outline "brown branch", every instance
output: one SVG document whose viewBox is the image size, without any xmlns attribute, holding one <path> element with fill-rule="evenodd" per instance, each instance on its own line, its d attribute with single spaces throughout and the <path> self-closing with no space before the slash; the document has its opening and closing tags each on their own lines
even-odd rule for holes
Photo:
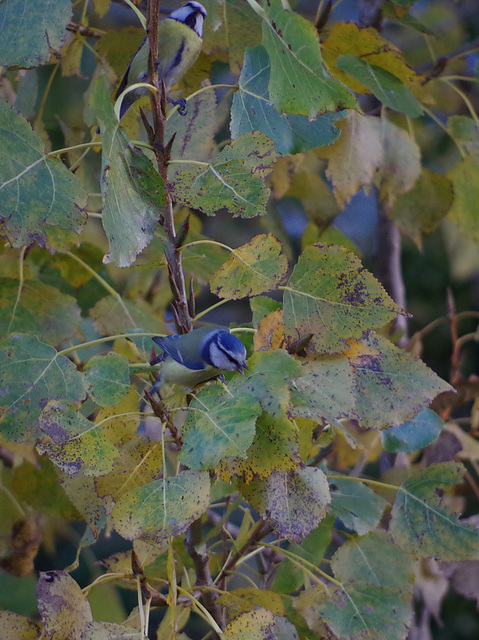
<svg viewBox="0 0 479 640">
<path fill-rule="evenodd" d="M 378 278 L 394 301 L 404 310 L 406 306 L 406 300 L 405 289 L 401 265 L 401 236 L 398 227 L 387 216 L 385 211 L 380 206 L 379 211 L 378 236 L 378 247 L 376 257 L 376 271 Z M 402 335 L 401 339 L 399 343 L 402 347 L 407 345 L 407 317 L 401 315 L 396 318 L 392 332 L 400 331 Z"/>
<path fill-rule="evenodd" d="M 72 22 L 70 22 L 65 29 L 73 33 L 78 33 L 85 37 L 89 37 L 98 39 L 104 36 L 106 32 L 99 31 L 87 26 L 83 26 Z"/>
<path fill-rule="evenodd" d="M 160 7 L 160 0 L 150 0 L 147 28 L 150 49 L 149 68 L 149 76 L 152 84 L 158 90 L 150 93 L 153 127 L 148 130 L 150 142 L 154 150 L 159 172 L 165 183 L 165 206 L 159 217 L 159 223 L 163 226 L 166 237 L 166 243 L 165 254 L 172 280 L 174 281 L 177 294 L 174 301 L 178 316 L 178 331 L 184 333 L 192 330 L 192 319 L 189 313 L 188 298 L 183 270 L 181 253 L 178 249 L 178 241 L 175 229 L 172 200 L 168 188 L 168 164 L 170 157 L 170 145 L 165 145 L 166 101 L 164 82 L 159 80 L 157 63 L 158 59 L 158 31 Z"/>
<path fill-rule="evenodd" d="M 185 546 L 194 564 L 196 576 L 196 585 L 209 587 L 213 584 L 209 563 L 209 557 L 206 552 L 202 553 L 198 552 L 196 547 L 202 543 L 201 526 L 201 519 L 197 519 L 189 528 L 185 540 Z M 205 590 L 199 598 L 222 630 L 225 626 L 225 621 L 223 609 L 215 603 L 218 594 L 213 591 Z"/>
</svg>

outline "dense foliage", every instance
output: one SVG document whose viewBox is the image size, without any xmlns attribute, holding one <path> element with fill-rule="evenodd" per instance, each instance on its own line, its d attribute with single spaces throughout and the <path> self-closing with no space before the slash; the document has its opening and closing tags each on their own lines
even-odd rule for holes
<svg viewBox="0 0 479 640">
<path fill-rule="evenodd" d="M 401 263 L 401 232 L 411 252 L 421 249 L 427 235 L 440 229 L 463 253 L 478 239 L 479 139 L 477 105 L 479 17 L 467 6 L 425 2 L 289 3 L 281 0 L 205 0 L 207 16 L 201 56 L 171 94 L 187 98 L 186 116 L 167 103 L 154 65 L 149 65 L 153 90 L 119 123 L 112 95 L 146 27 L 154 59 L 159 2 L 151 0 L 140 10 L 128 0 L 128 10 L 104 0 L 86 2 L 27 0 L 21 13 L 17 4 L 0 3 L 0 62 L 3 66 L 0 108 L 0 233 L 2 237 L 0 293 L 0 606 L 0 637 L 73 639 L 209 637 L 296 640 L 430 638 L 445 596 L 477 600 L 479 460 L 476 367 L 462 363 L 476 332 L 461 334 L 460 320 L 478 321 L 477 299 L 458 312 L 451 292 L 447 317 L 438 312 L 411 336 Z M 230 325 L 248 348 L 248 369 L 188 390 L 169 384 L 158 396 L 148 394 L 160 365 L 150 366 L 154 336 L 186 332 L 206 321 Z M 377 273 L 364 267 L 360 250 L 336 224 L 345 209 L 361 219 L 358 195 L 366 193 L 378 212 Z M 425 340 L 446 323 L 453 354 L 438 375 L 419 358 Z M 136 27 L 114 24 L 120 15 Z"/>
</svg>

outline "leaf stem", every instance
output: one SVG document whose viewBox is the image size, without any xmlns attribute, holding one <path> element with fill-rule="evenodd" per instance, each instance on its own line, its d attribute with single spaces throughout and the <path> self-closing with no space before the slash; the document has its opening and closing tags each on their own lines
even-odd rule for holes
<svg viewBox="0 0 479 640">
<path fill-rule="evenodd" d="M 7 335 L 11 332 L 11 328 L 15 318 L 17 308 L 20 302 L 24 281 L 24 264 L 25 254 L 27 246 L 21 248 L 19 256 L 19 279 L 17 295 L 13 308 L 9 324 L 7 330 Z"/>
<path fill-rule="evenodd" d="M 66 254 L 70 257 L 83 267 L 87 271 L 116 299 L 122 308 L 124 312 L 127 317 L 131 322 L 133 327 L 137 326 L 124 302 L 119 293 L 104 280 L 96 271 L 80 258 L 74 254 L 70 252 Z"/>
<path fill-rule="evenodd" d="M 160 334 L 156 333 L 144 332 L 139 332 L 137 333 L 130 333 L 118 334 L 110 336 L 107 336 L 86 342 L 66 348 L 58 352 L 57 355 L 67 355 L 76 351 L 98 345 L 99 344 L 112 341 L 119 339 L 130 339 L 137 337 L 156 337 Z"/>
</svg>

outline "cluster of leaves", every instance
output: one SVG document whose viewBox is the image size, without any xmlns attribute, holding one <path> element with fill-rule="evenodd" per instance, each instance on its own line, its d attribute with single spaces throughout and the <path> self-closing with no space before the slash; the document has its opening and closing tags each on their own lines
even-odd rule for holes
<svg viewBox="0 0 479 640">
<path fill-rule="evenodd" d="M 3 238 L 0 320 L 0 451 L 5 462 L 0 498 L 4 542 L 1 564 L 14 575 L 29 574 L 43 532 L 56 521 L 80 519 L 88 524 L 77 554 L 106 531 L 117 531 L 129 548 L 104 560 L 105 573 L 82 591 L 67 571 L 46 571 L 35 588 L 41 623 L 12 612 L 0 613 L 1 637 L 146 638 L 150 605 L 168 608 L 156 636 L 169 639 L 200 617 L 223 638 L 405 638 L 412 623 L 414 572 L 432 558 L 441 559 L 452 577 L 454 562 L 479 560 L 479 530 L 458 516 L 454 491 L 466 471 L 459 461 L 430 454 L 420 462 L 413 456 L 444 433 L 453 434 L 465 459 L 478 458 L 473 437 L 444 422 L 428 405 L 441 393 L 448 412 L 453 389 L 418 359 L 387 339 L 387 325 L 403 312 L 350 249 L 327 243 L 330 222 L 360 189 L 376 189 L 383 210 L 416 244 L 446 216 L 477 239 L 475 213 L 479 166 L 477 118 L 451 114 L 445 127 L 461 152 L 444 176 L 426 167 L 412 132 L 424 113 L 433 121 L 437 84 L 456 86 L 435 67 L 421 77 L 406 62 L 400 50 L 373 28 L 332 21 L 323 32 L 279 0 L 209 0 L 203 54 L 179 87 L 187 97 L 187 116 L 171 111 L 165 124 L 165 141 L 174 135 L 166 182 L 139 127 L 137 109 L 119 126 L 109 94 L 144 32 L 130 28 L 103 35 L 87 24 L 86 2 L 78 24 L 72 22 L 70 1 L 62 0 L 47 14 L 47 3 L 37 1 L 22 24 L 8 4 L 3 7 L 0 60 L 7 67 L 0 110 L 0 232 Z M 193 394 L 174 388 L 166 390 L 147 418 L 139 408 L 144 389 L 149 387 L 151 336 L 166 333 L 165 312 L 182 287 L 167 268 L 175 254 L 186 275 L 194 276 L 196 294 L 205 284 L 221 302 L 247 300 L 251 321 L 237 330 L 249 348 L 247 375 L 209 382 Z M 54 137 L 42 116 L 58 69 L 65 78 L 81 76 L 92 51 L 98 64 L 75 98 L 87 97 L 83 112 L 60 120 L 64 148 L 51 149 Z M 123 623 L 95 621 L 87 597 L 93 586 L 114 580 L 139 589 L 139 605 Z M 273 236 L 275 203 L 285 195 L 300 199 L 310 220 L 299 257 L 293 260 L 286 236 Z M 235 249 L 215 241 L 214 232 L 203 233 L 199 214 L 214 216 L 220 212 L 242 220 L 237 228 L 248 240 Z M 213 63 L 220 61 L 239 78 L 222 99 L 209 79 Z M 386 458 L 384 452 L 410 454 L 409 464 L 362 476 L 365 464 Z M 405 29 L 427 32 L 398 2 L 382 9 Z M 174 200 L 179 241 L 173 246 L 161 216 L 170 199 Z M 240 574 L 250 587 L 228 588 L 232 574 Z M 52 50 L 58 52 L 46 83 L 40 68 L 50 61 Z M 106 13 L 110 3 L 95 0 L 96 14 Z M 144 419 L 155 440 L 137 432 Z M 262 558 L 260 575 L 252 573 L 252 558 Z M 250 219 L 264 215 L 262 230 Z M 35 112 L 34 127 L 25 118 Z"/>
</svg>

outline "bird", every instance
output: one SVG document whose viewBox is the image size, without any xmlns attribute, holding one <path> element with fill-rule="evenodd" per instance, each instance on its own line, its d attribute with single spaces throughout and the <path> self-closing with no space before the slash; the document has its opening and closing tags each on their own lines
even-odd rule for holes
<svg viewBox="0 0 479 640">
<path fill-rule="evenodd" d="M 247 368 L 246 361 L 246 349 L 240 340 L 230 332 L 228 328 L 218 325 L 211 325 L 194 329 L 188 333 L 180 335 L 176 334 L 163 337 L 153 337 L 153 341 L 161 347 L 164 352 L 150 361 L 152 365 L 161 362 L 159 378 L 155 384 L 156 390 L 164 383 L 173 383 L 188 388 L 192 388 L 198 384 L 220 375 L 228 371 L 238 371 L 243 374 Z"/>
<path fill-rule="evenodd" d="M 158 69 L 159 81 L 163 80 L 166 93 L 186 73 L 196 60 L 201 50 L 202 42 L 203 23 L 207 15 L 206 9 L 198 2 L 191 0 L 173 12 L 159 24 L 158 33 Z M 138 82 L 146 82 L 148 78 L 148 65 L 149 51 L 148 40 L 146 36 L 142 43 L 131 59 L 115 95 L 115 101 L 127 87 Z M 144 88 L 138 88 L 127 93 L 123 98 L 120 110 L 120 120 L 135 102 L 142 97 L 148 94 L 148 90 Z M 167 98 L 171 103 L 180 105 L 179 111 L 184 115 L 186 103 L 184 99 L 175 102 Z"/>
</svg>

